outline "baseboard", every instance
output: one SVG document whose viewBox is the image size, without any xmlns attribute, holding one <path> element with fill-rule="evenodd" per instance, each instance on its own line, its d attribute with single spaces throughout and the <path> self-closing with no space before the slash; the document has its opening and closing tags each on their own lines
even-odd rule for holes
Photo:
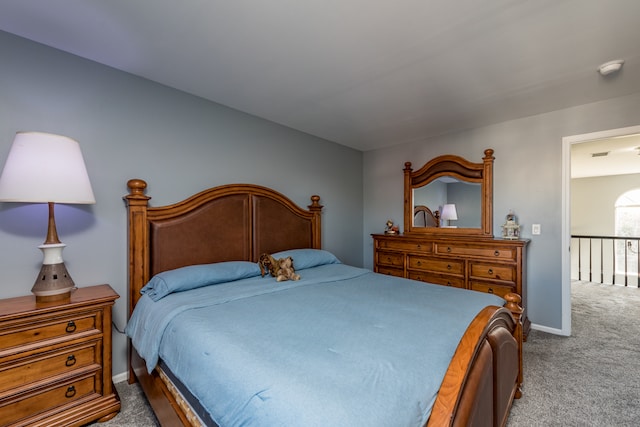
<svg viewBox="0 0 640 427">
<path fill-rule="evenodd" d="M 555 335 L 568 336 L 562 329 L 552 328 L 546 326 L 533 323 L 531 325 L 531 329 L 538 330 L 543 332 L 550 333 Z"/>
<path fill-rule="evenodd" d="M 112 376 L 112 380 L 114 384 L 128 380 L 128 371 L 126 371 Z"/>
</svg>

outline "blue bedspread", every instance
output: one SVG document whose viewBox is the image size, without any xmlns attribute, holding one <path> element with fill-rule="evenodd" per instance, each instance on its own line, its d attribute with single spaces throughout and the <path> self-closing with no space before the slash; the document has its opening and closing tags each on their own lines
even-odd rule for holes
<svg viewBox="0 0 640 427">
<path fill-rule="evenodd" d="M 151 372 L 160 357 L 208 410 L 212 418 L 221 426 L 422 426 L 428 418 L 443 377 L 460 339 L 472 319 L 487 305 L 504 305 L 504 300 L 493 295 L 428 284 L 376 274 L 366 270 L 339 264 L 329 264 L 300 271 L 301 281 L 276 282 L 273 278 L 256 277 L 171 294 L 155 302 L 143 294 L 127 327 L 127 333 Z"/>
</svg>

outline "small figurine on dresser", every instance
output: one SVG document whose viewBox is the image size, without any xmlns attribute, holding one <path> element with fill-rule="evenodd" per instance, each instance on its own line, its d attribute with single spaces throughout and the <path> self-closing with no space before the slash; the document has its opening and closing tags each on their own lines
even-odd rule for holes
<svg viewBox="0 0 640 427">
<path fill-rule="evenodd" d="M 510 240 L 515 240 L 519 239 L 520 227 L 517 222 L 516 216 L 511 209 L 506 217 L 506 221 L 504 225 L 502 225 L 502 238 Z"/>
<path fill-rule="evenodd" d="M 399 234 L 399 227 L 398 225 L 394 225 L 394 223 L 391 219 L 387 220 L 385 228 L 385 234 Z"/>
</svg>

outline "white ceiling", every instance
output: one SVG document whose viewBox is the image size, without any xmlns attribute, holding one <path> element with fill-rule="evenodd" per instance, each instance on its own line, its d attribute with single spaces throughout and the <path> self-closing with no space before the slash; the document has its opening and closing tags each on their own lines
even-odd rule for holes
<svg viewBox="0 0 640 427">
<path fill-rule="evenodd" d="M 632 174 L 636 174 L 640 173 L 640 135 L 636 134 L 620 137 L 603 139 L 575 144 L 571 145 L 571 178 L 577 178 L 600 176 Z"/>
<path fill-rule="evenodd" d="M 72 53 L 359 150 L 368 150 L 411 141 L 420 141 L 436 135 L 634 93 L 640 90 L 640 0 L 325 0 L 54 0 L 2 0 L 0 4 L 0 29 Z M 595 73 L 599 64 L 617 58 L 627 61 L 619 74 L 605 78 Z"/>
</svg>

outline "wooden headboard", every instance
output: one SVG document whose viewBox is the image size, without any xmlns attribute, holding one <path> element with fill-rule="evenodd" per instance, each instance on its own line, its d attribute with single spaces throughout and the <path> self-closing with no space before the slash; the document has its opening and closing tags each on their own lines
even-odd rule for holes
<svg viewBox="0 0 640 427">
<path fill-rule="evenodd" d="M 269 188 L 248 184 L 233 184 L 210 188 L 177 203 L 159 207 L 150 207 L 148 202 L 152 198 L 145 194 L 146 182 L 140 179 L 130 179 L 127 184 L 129 192 L 124 198 L 128 211 L 128 254 L 129 316 L 140 297 L 140 290 L 152 276 L 160 272 L 190 265 L 239 260 L 257 262 L 260 254 L 300 248 L 321 248 L 321 206 L 317 195 L 311 196 L 311 203 L 306 210 L 299 207 L 285 196 Z"/>
</svg>

